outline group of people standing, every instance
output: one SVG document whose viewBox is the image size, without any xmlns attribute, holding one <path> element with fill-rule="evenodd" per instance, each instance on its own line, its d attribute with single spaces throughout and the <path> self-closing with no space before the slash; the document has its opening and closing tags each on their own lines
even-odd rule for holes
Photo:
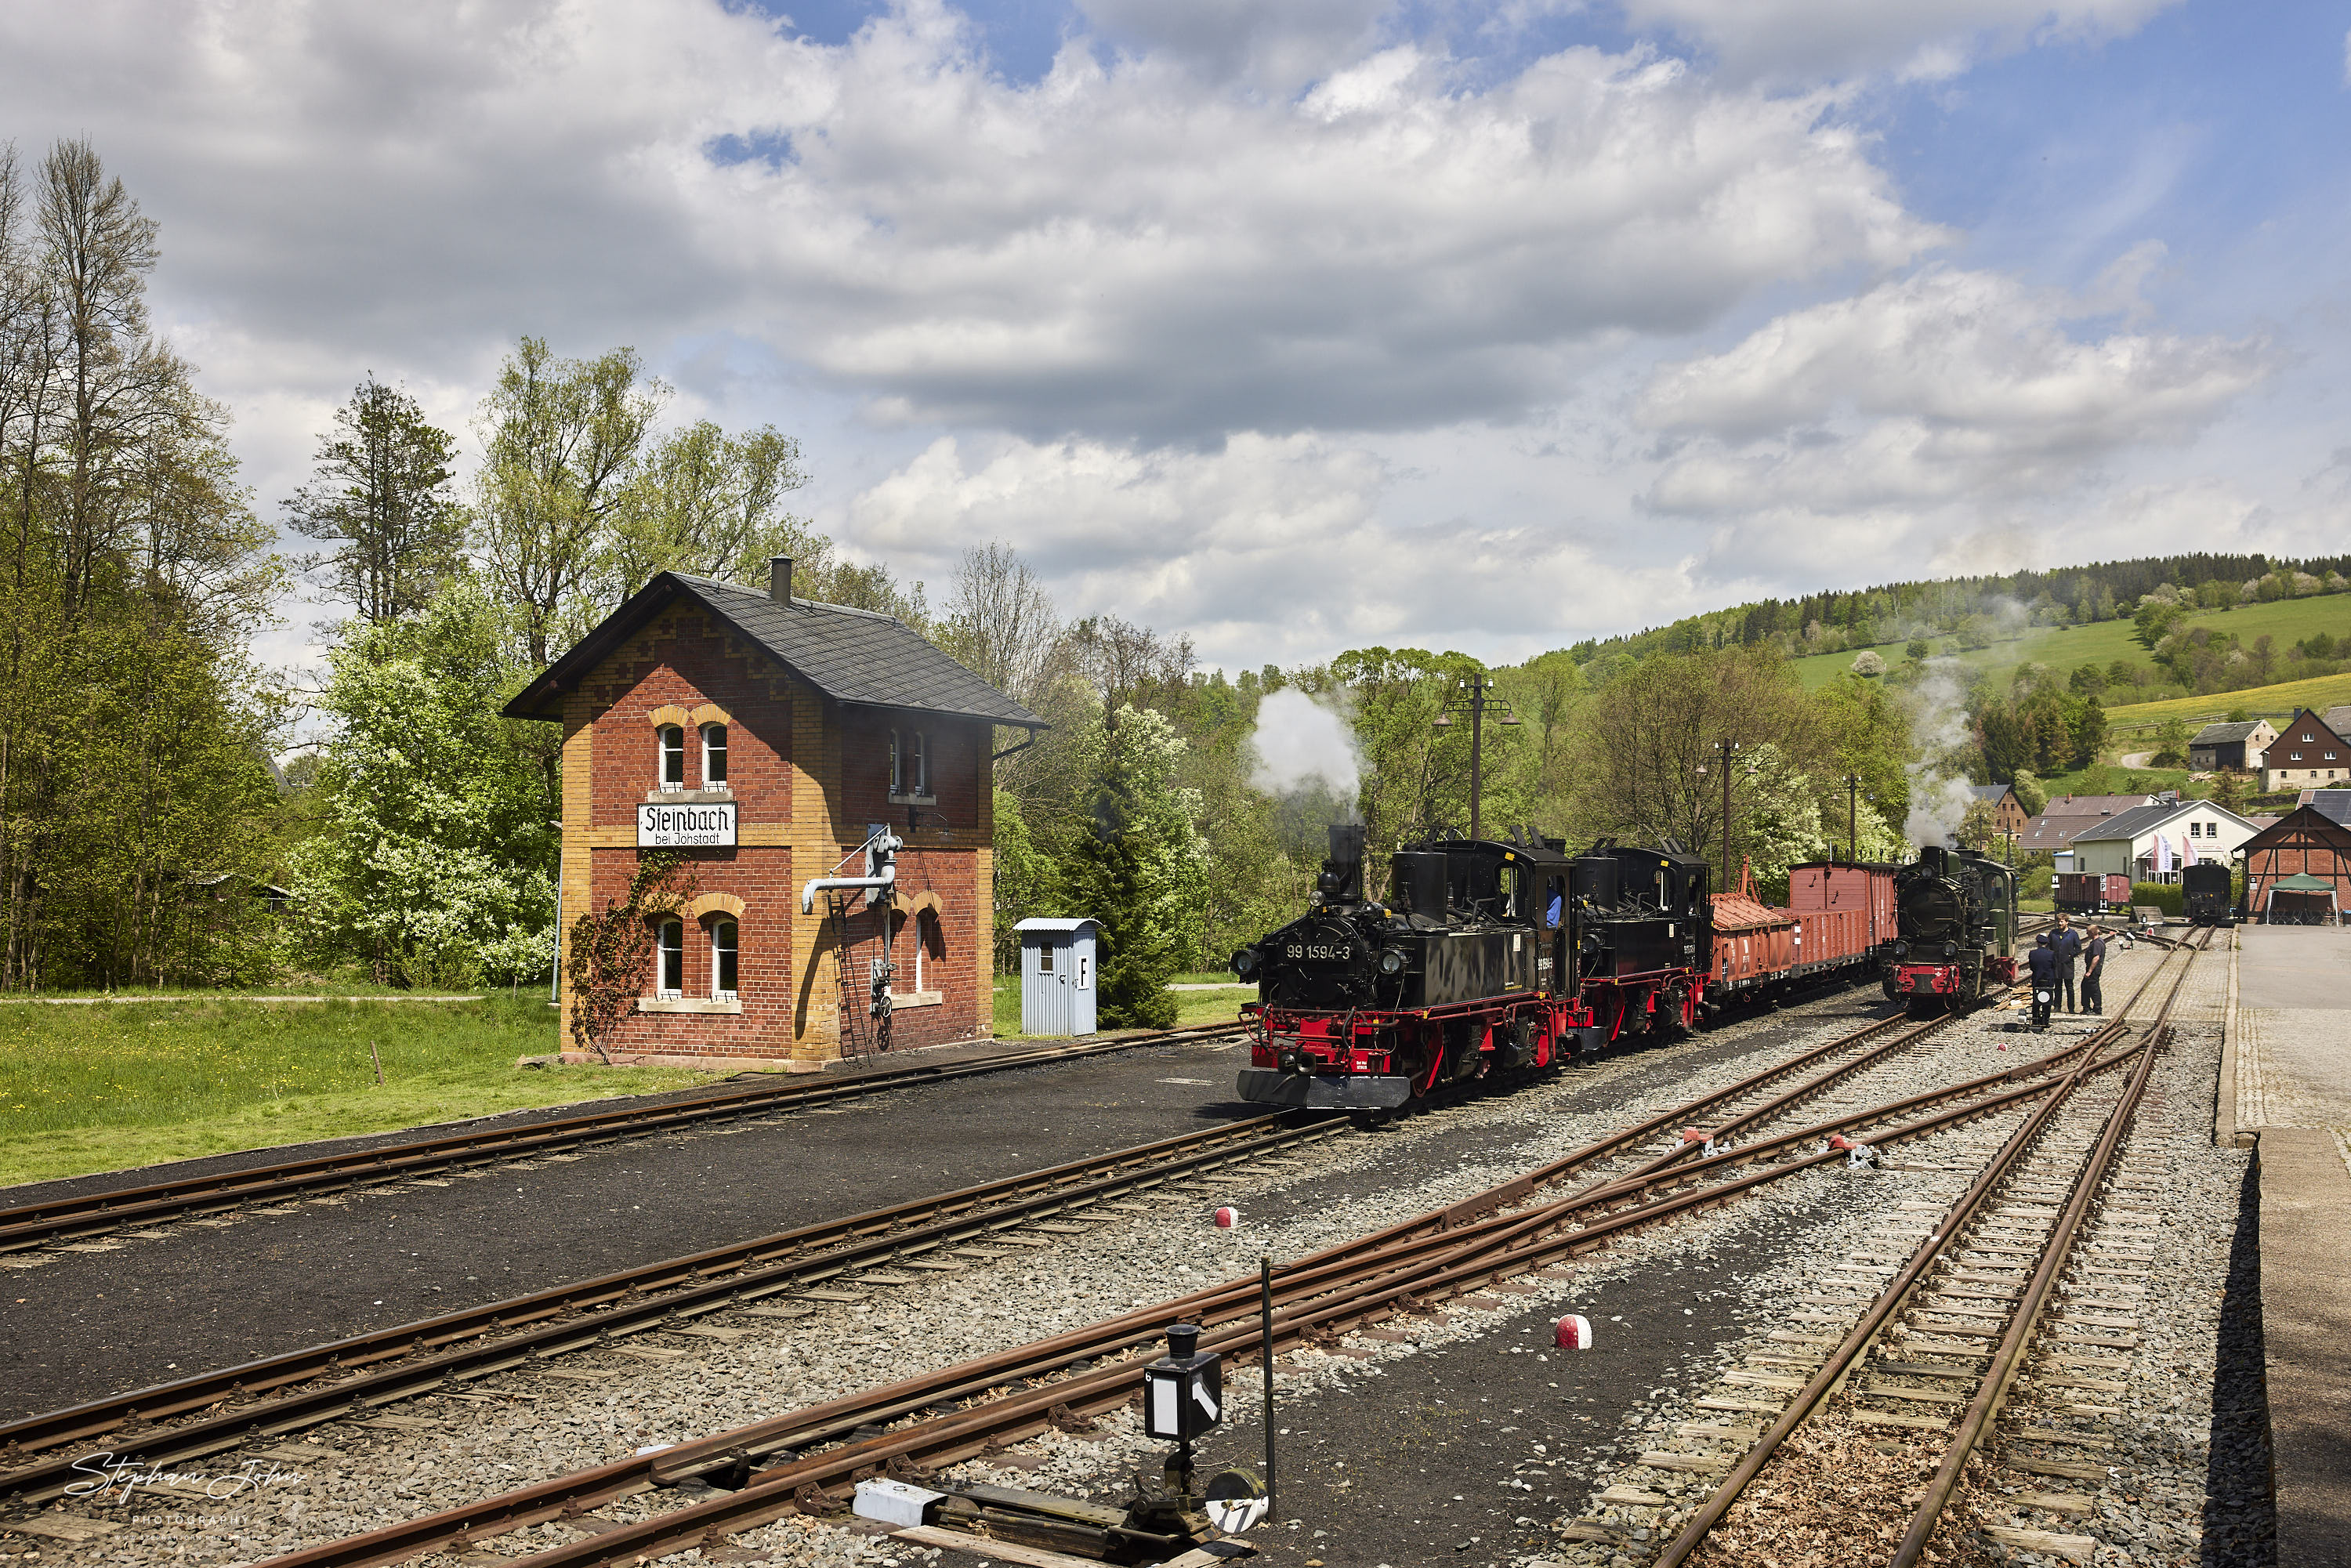
<svg viewBox="0 0 2351 1568">
<path fill-rule="evenodd" d="M 2103 1015 L 2102 976 L 2108 941 L 2101 925 L 2091 923 L 2085 934 L 2073 928 L 2070 915 L 2060 915 L 2054 931 L 2042 933 L 2027 955 L 2028 970 L 2034 987 L 2047 987 L 2060 998 L 2064 1011 Z M 2076 1000 L 2076 963 L 2082 965 L 2078 1006 Z"/>
</svg>

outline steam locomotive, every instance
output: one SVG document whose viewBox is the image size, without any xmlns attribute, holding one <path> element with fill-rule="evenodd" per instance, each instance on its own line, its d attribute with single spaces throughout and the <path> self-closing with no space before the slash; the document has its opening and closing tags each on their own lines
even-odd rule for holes
<svg viewBox="0 0 2351 1568">
<path fill-rule="evenodd" d="M 1883 989 L 1889 1000 L 1903 1000 L 1913 1017 L 1970 1009 L 2015 982 L 2016 874 L 2011 869 L 1976 852 L 1929 846 L 1896 875 L 1896 930 L 1884 974 Z"/>
<path fill-rule="evenodd" d="M 1622 1037 L 1694 1024 L 1708 970 L 1707 865 L 1676 848 L 1643 849 L 1604 841 L 1572 858 L 1560 839 L 1441 840 L 1406 845 L 1392 857 L 1390 904 L 1364 896 L 1364 829 L 1336 825 L 1308 913 L 1232 956 L 1235 975 L 1259 984 L 1259 999 L 1242 1009 L 1258 1026 L 1251 1066 L 1241 1072 L 1238 1090 L 1246 1101 L 1320 1109 L 1390 1111 L 1442 1085 L 1496 1073 L 1541 1070 Z"/>
</svg>

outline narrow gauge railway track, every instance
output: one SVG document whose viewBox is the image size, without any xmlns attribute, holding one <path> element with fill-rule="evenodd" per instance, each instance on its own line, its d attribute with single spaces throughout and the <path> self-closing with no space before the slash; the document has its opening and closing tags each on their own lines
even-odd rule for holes
<svg viewBox="0 0 2351 1568">
<path fill-rule="evenodd" d="M 1081 1215 L 1094 1205 L 1335 1135 L 1344 1123 L 1286 1128 L 1279 1113 L 923 1199 L 197 1375 L 0 1426 L 0 1504 L 46 1502 L 76 1478 L 65 1458 L 25 1466 L 22 1458 L 101 1437 L 137 1448 L 147 1463 L 183 1463 L 232 1448 L 258 1434 L 277 1436 L 558 1355 L 883 1266 L 904 1266 L 1044 1218 Z M 1741 1127 L 1811 1096 L 1940 1028 L 1939 1022 L 1905 1028 L 1898 1017 L 1871 1022 L 1625 1130 L 1528 1179 L 1525 1190 L 1625 1149 L 1695 1115 L 1727 1109 Z M 1891 1030 L 1899 1031 L 1888 1041 L 1761 1103 L 1740 1107 L 1775 1082 Z M 1687 1151 L 1677 1147 L 1642 1169 L 1662 1168 Z M 200 1418 L 163 1427 L 152 1425 L 193 1413 Z"/>
<path fill-rule="evenodd" d="M 2007 1140 L 1909 1255 L 1769 1428 L 1761 1433 L 1655 1561 L 1654 1568 L 1679 1568 L 1708 1547 L 1710 1534 L 1802 1427 L 1842 1390 L 1849 1391 L 1846 1413 L 1859 1425 L 1947 1438 L 1939 1464 L 1888 1559 L 1891 1568 L 1914 1568 L 2024 1363 L 2025 1353 L 2140 1104 L 2158 1056 L 2171 1034 L 2170 1014 L 2204 940 L 2181 944 L 2186 955 L 2155 1014 L 2131 1046 L 2111 1055 L 2087 1054 Z M 1997 1211 L 2048 1224 L 2029 1266 L 2008 1260 L 2017 1249 L 2002 1244 L 1968 1266 L 1970 1239 Z M 2117 1017 L 2086 1041 L 2101 1051 L 2130 1031 L 2129 1013 L 2176 955 L 2169 952 Z M 2120 1070 L 2128 1077 L 2110 1106 L 2086 1113 L 2079 1109 L 2080 1092 L 2094 1076 Z M 1948 1410 L 1971 1386 L 1955 1428 L 1920 1408 Z M 1645 1455 L 1643 1461 L 1710 1463 L 1715 1455 Z M 2018 1239 L 2017 1220 L 2009 1217 L 1999 1233 L 2003 1243 Z M 1840 1528 L 1860 1531 L 1867 1521 L 1844 1520 Z M 1905 1331 L 1898 1342 L 1886 1333 L 1899 1322 Z"/>
<path fill-rule="evenodd" d="M 835 1511 L 854 1479 L 887 1470 L 908 1474 L 972 1458 L 1056 1425 L 1071 1426 L 1131 1403 L 1165 1323 L 1176 1317 L 1204 1324 L 1203 1346 L 1235 1354 L 1259 1346 L 1257 1281 L 1228 1282 L 1081 1330 L 661 1451 L 549 1479 L 514 1492 L 274 1559 L 273 1568 L 362 1568 L 588 1511 L 619 1498 L 694 1480 L 732 1489 L 717 1497 L 625 1526 L 597 1520 L 594 1536 L 528 1559 L 539 1568 L 630 1563 L 716 1542 L 792 1512 Z M 2085 1052 L 2077 1044 L 2040 1061 L 1694 1159 L 1677 1147 L 1633 1172 L 1539 1206 L 1492 1213 L 1527 1190 L 1709 1109 L 1719 1094 L 1650 1120 L 1481 1197 L 1330 1249 L 1276 1272 L 1273 1335 L 1277 1349 L 1431 1310 L 1439 1302 L 1607 1245 L 1614 1238 L 1730 1200 L 1744 1191 L 1847 1157 L 1823 1144 L 1832 1132 L 1864 1132 L 1875 1143 L 1896 1143 L 2028 1105 L 2058 1089 L 2051 1071 Z M 1918 1039 L 1941 1026 L 1937 1019 L 1905 1037 Z"/>
<path fill-rule="evenodd" d="M 931 1082 L 1242 1032 L 1238 1024 L 1218 1023 L 1072 1046 L 1048 1047 L 964 1061 L 908 1064 L 883 1071 L 751 1085 L 682 1101 L 625 1106 L 554 1120 L 431 1137 L 260 1166 L 37 1201 L 0 1210 L 0 1252 L 18 1251 L 112 1231 L 209 1216 L 243 1207 L 534 1157 L 702 1124 L 755 1118 Z"/>
</svg>

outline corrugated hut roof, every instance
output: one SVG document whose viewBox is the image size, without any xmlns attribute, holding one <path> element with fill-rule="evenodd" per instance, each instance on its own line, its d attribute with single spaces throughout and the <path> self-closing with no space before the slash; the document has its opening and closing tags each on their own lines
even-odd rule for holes
<svg viewBox="0 0 2351 1568">
<path fill-rule="evenodd" d="M 2207 725 L 2195 735 L 2190 745 L 2208 746 L 2244 740 L 2264 727 L 2265 720 L 2246 722 L 2218 722 Z"/>
<path fill-rule="evenodd" d="M 841 703 L 975 718 L 1035 730 L 1050 726 L 891 615 L 801 599 L 779 601 L 765 591 L 681 573 L 664 572 L 599 624 L 505 707 L 507 716 L 559 720 L 561 698 L 676 596 L 692 598 L 755 643 L 796 675 Z"/>
</svg>

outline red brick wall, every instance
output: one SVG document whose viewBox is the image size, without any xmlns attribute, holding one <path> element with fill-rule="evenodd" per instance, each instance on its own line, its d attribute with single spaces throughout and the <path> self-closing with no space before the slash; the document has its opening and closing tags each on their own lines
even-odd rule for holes
<svg viewBox="0 0 2351 1568">
<path fill-rule="evenodd" d="M 943 953 L 926 955 L 925 986 L 944 1000 L 896 1013 L 893 1041 L 900 1049 L 982 1036 L 993 1014 L 973 945 L 986 946 L 987 892 L 976 884 L 990 827 L 985 768 L 990 729 L 967 721 L 928 721 L 935 807 L 923 807 L 921 825 L 909 833 L 906 806 L 887 800 L 889 715 L 826 703 L 697 605 L 668 610 L 605 660 L 574 700 L 590 730 L 587 820 L 577 821 L 580 791 L 567 788 L 567 921 L 580 914 L 580 883 L 596 907 L 623 899 L 641 859 L 634 844 L 636 809 L 659 784 L 653 709 L 714 705 L 730 718 L 727 785 L 737 806 L 738 846 L 685 852 L 699 893 L 739 898 L 737 1013 L 633 1012 L 609 1045 L 617 1053 L 661 1058 L 812 1058 L 838 1054 L 833 1009 L 840 994 L 829 959 L 838 951 L 821 895 L 812 916 L 799 913 L 799 884 L 825 873 L 863 840 L 867 822 L 887 821 L 910 841 L 899 861 L 900 914 L 922 893 L 935 894 Z M 710 913 L 685 919 L 684 998 L 708 998 L 711 987 Z M 879 955 L 877 915 L 868 907 L 852 917 L 852 974 L 862 998 L 870 958 Z M 915 919 L 905 918 L 895 941 L 900 993 L 913 990 Z M 689 729 L 686 788 L 702 786 L 699 740 Z M 839 740 L 840 779 L 821 761 Z"/>
</svg>

